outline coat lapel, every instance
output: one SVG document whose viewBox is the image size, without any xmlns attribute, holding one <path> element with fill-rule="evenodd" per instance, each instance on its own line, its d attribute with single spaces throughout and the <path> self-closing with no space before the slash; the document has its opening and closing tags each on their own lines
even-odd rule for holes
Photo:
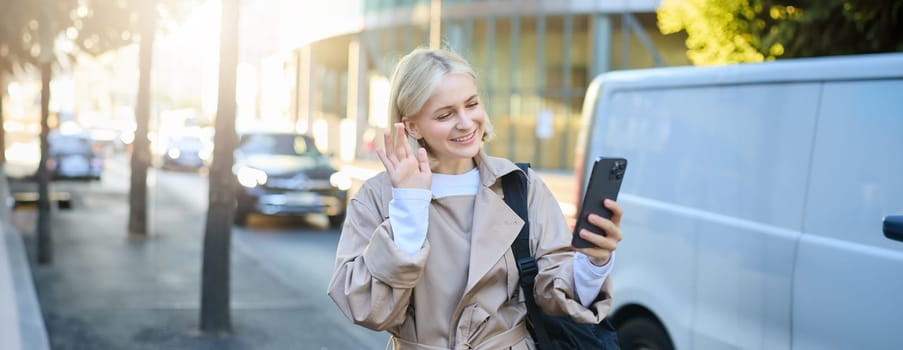
<svg viewBox="0 0 903 350">
<path fill-rule="evenodd" d="M 468 273 L 468 278 L 464 293 L 466 294 L 503 256 L 517 236 L 524 223 L 522 219 L 506 204 L 501 196 L 488 187 L 481 185 L 475 200 L 470 261 Z"/>
<path fill-rule="evenodd" d="M 480 173 L 480 185 L 475 199 L 469 263 L 467 279 L 464 295 L 468 294 L 473 288 L 499 261 L 509 249 L 524 223 L 522 219 L 504 202 L 501 193 L 500 180 L 501 176 L 512 171 L 520 171 L 515 164 L 508 160 L 488 156 L 482 151 L 474 158 Z"/>
</svg>

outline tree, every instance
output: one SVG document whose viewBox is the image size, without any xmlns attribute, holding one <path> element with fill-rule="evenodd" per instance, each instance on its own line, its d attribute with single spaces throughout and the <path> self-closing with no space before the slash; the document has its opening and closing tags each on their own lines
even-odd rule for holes
<svg viewBox="0 0 903 350">
<path fill-rule="evenodd" d="M 0 97 L 6 93 L 5 77 L 24 70 L 29 66 L 41 68 L 41 61 L 45 60 L 56 63 L 59 59 L 54 43 L 59 34 L 63 33 L 85 51 L 96 55 L 118 48 L 131 42 L 132 38 L 126 34 L 128 28 L 132 27 L 133 16 L 122 15 L 126 2 L 107 0 L 95 0 L 82 3 L 76 0 L 33 1 L 25 0 L 0 0 L 0 6 L 3 10 L 0 14 Z M 0 127 L 0 164 L 5 162 L 4 128 Z M 2 98 L 0 98 L 0 126 L 3 122 Z"/>
<path fill-rule="evenodd" d="M 36 13 L 32 8 L 27 11 L 21 11 L 17 7 L 33 5 L 33 2 L 21 3 L 8 0 L 0 0 L 0 8 L 5 9 L 0 14 L 0 172 L 5 164 L 5 137 L 3 99 L 7 91 L 7 81 L 6 76 L 14 74 L 25 67 L 31 57 L 30 53 L 25 49 L 23 32 L 27 27 L 27 16 L 19 16 L 17 12 Z M 4 171 L 0 175 L 5 175 Z"/>
<path fill-rule="evenodd" d="M 788 58 L 903 51 L 903 0 L 874 1 L 860 0 L 664 0 L 657 12 L 659 28 L 665 35 L 686 30 L 688 37 L 686 42 L 688 49 L 687 55 L 694 64 L 702 65 L 760 61 Z"/>
<path fill-rule="evenodd" d="M 2 3 L 3 13 L 0 34 L 0 69 L 11 73 L 14 67 L 26 64 L 39 67 L 41 73 L 42 89 L 41 93 L 40 142 L 41 153 L 38 168 L 38 185 L 37 250 L 37 259 L 39 263 L 49 263 L 51 259 L 50 228 L 49 178 L 46 164 L 48 157 L 48 148 L 47 137 L 49 130 L 48 121 L 49 115 L 50 83 L 53 65 L 56 60 L 56 54 L 54 50 L 54 40 L 58 33 L 68 26 L 70 18 L 65 8 L 74 1 L 69 0 L 52 2 L 45 0 L 39 1 L 7 0 Z"/>
<path fill-rule="evenodd" d="M 214 155 L 209 174 L 209 202 L 203 248 L 201 309 L 200 327 L 202 332 L 209 334 L 226 333 L 231 332 L 230 299 L 230 250 L 232 225 L 235 206 L 235 195 L 233 190 L 235 179 L 231 171 L 234 161 L 233 153 L 237 143 L 235 130 L 237 69 L 238 59 L 238 36 L 239 0 L 223 0 L 222 6 L 218 106 L 215 124 Z"/>
<path fill-rule="evenodd" d="M 155 37 L 161 19 L 179 20 L 186 14 L 189 6 L 194 5 L 194 1 L 164 0 L 144 0 L 127 2 L 118 0 L 93 0 L 91 9 L 82 10 L 90 15 L 81 28 L 85 39 L 77 42 L 83 51 L 96 55 L 116 49 L 131 43 L 137 38 L 139 42 L 139 78 L 135 110 L 136 129 L 130 165 L 129 220 L 127 229 L 130 237 L 142 238 L 147 236 L 147 175 L 151 160 L 150 144 L 147 136 L 150 117 L 150 100 L 152 60 Z"/>
<path fill-rule="evenodd" d="M 137 101 L 135 109 L 136 129 L 131 158 L 131 167 L 129 202 L 129 214 L 128 231 L 130 236 L 146 237 L 147 233 L 147 174 L 150 163 L 150 150 L 148 136 L 148 127 L 150 116 L 150 75 L 152 64 L 153 43 L 155 37 L 157 17 L 154 0 L 145 0 L 146 7 L 141 16 L 141 41 L 139 49 L 139 76 Z"/>
<path fill-rule="evenodd" d="M 150 18 L 150 34 L 145 34 L 147 46 L 141 45 L 150 54 L 158 9 L 170 9 L 172 14 L 180 14 L 187 4 L 173 0 L 165 0 L 168 7 L 156 7 L 157 0 L 144 0 L 131 2 L 114 0 L 0 0 L 0 8 L 5 9 L 0 15 L 0 72 L 10 73 L 18 66 L 30 65 L 40 67 L 42 83 L 41 107 L 41 159 L 38 166 L 38 179 L 37 258 L 40 263 L 51 262 L 50 227 L 49 178 L 46 166 L 48 147 L 49 84 L 52 77 L 53 63 L 60 59 L 54 45 L 62 32 L 86 53 L 97 55 L 116 49 L 131 43 L 137 36 L 131 34 L 137 26 L 138 18 Z M 149 60 L 142 60 L 144 78 L 139 84 L 148 85 L 139 89 L 139 101 L 144 101 L 138 108 L 139 132 L 143 115 L 144 133 L 135 138 L 146 140 L 147 121 L 149 112 Z M 140 176 L 139 187 L 140 200 L 132 200 L 129 202 L 140 202 L 139 210 L 146 216 L 145 192 L 147 162 L 137 162 L 137 167 L 145 171 L 136 173 Z"/>
<path fill-rule="evenodd" d="M 37 55 L 41 53 L 41 47 L 39 42 L 41 29 L 39 21 L 42 15 L 42 11 L 46 10 L 48 19 L 60 16 L 60 6 L 54 6 L 43 8 L 40 1 L 7 0 L 0 0 L 0 8 L 4 9 L 0 13 L 0 81 L 5 81 L 4 76 L 14 74 L 18 71 L 24 70 L 28 65 L 37 66 Z M 53 24 L 46 24 L 45 28 L 52 32 L 59 29 L 48 28 Z M 5 94 L 5 88 L 0 90 L 0 94 Z M 0 84 L 3 88 L 6 84 Z M 0 115 L 2 115 L 2 109 L 0 109 Z"/>
<path fill-rule="evenodd" d="M 0 71 L 0 75 L 11 74 L 27 65 L 39 67 L 42 85 L 41 93 L 40 142 L 41 153 L 37 172 L 39 197 L 38 202 L 37 233 L 37 259 L 39 263 L 50 263 L 51 257 L 50 213 L 49 190 L 49 173 L 47 168 L 48 150 L 50 84 L 54 64 L 59 58 L 55 48 L 55 41 L 61 32 L 69 31 L 69 38 L 78 38 L 79 34 L 78 27 L 85 23 L 83 19 L 88 15 L 87 7 L 74 0 L 49 1 L 5 0 L 0 3 L 4 10 L 0 16 Z M 87 31 L 91 38 L 98 41 L 106 37 Z M 0 151 L 5 152 L 5 141 L 2 137 Z M 0 123 L 0 135 L 5 133 Z"/>
</svg>

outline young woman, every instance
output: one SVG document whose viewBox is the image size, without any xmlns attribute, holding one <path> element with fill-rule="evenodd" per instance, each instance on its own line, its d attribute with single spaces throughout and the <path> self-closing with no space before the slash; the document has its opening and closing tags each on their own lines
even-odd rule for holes
<svg viewBox="0 0 903 350">
<path fill-rule="evenodd" d="M 518 271 L 510 246 L 524 223 L 502 198 L 501 177 L 520 168 L 508 160 L 485 155 L 481 145 L 492 136 L 492 127 L 479 97 L 474 71 L 466 61 L 450 51 L 417 49 L 401 59 L 392 77 L 389 111 L 394 121 L 394 135 L 385 132 L 385 148 L 377 151 L 386 171 L 366 181 L 352 199 L 337 250 L 336 266 L 328 293 L 345 315 L 363 327 L 391 332 L 395 349 L 534 349 L 533 342 L 525 326 L 526 309 L 518 281 Z M 594 215 L 588 220 L 608 233 L 605 237 L 582 231 L 581 236 L 597 245 L 593 248 L 577 249 L 570 246 L 571 233 L 555 198 L 539 177 L 531 171 L 527 175 L 531 247 L 539 268 L 534 293 L 537 304 L 547 313 L 572 316 L 578 322 L 599 323 L 606 317 L 612 302 L 607 278 L 621 234 L 618 228 L 622 211 L 614 201 L 599 199 L 599 203 L 615 213 L 610 221 Z M 407 138 L 416 139 L 416 151 Z"/>
</svg>

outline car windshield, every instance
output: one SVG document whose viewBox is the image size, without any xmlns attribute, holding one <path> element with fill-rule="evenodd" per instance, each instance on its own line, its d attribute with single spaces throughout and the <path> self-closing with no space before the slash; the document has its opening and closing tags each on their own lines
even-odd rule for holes
<svg viewBox="0 0 903 350">
<path fill-rule="evenodd" d="M 180 149 L 187 150 L 201 150 L 203 147 L 202 141 L 198 138 L 188 137 L 185 137 L 174 140 L 172 143 L 173 147 Z"/>
<path fill-rule="evenodd" d="M 285 134 L 252 134 L 244 136 L 238 150 L 247 154 L 269 154 L 292 155 L 316 155 L 318 152 L 310 139 L 301 135 Z"/>
<path fill-rule="evenodd" d="M 49 153 L 56 154 L 90 153 L 92 150 L 92 140 L 83 137 L 67 135 L 56 135 L 49 140 L 50 150 L 49 148 Z"/>
</svg>

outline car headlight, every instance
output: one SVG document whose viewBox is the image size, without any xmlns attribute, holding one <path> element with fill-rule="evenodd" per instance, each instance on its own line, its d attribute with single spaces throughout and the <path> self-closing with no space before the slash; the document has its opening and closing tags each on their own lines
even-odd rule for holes
<svg viewBox="0 0 903 350">
<path fill-rule="evenodd" d="M 266 173 L 258 169 L 253 168 L 244 166 L 244 167 L 239 168 L 236 174 L 239 183 L 244 187 L 253 188 L 259 185 L 262 185 L 266 183 L 268 178 Z"/>
<path fill-rule="evenodd" d="M 352 184 L 351 178 L 345 174 L 341 172 L 336 172 L 331 175 L 329 180 L 332 185 L 336 187 L 340 190 L 345 191 L 351 188 Z"/>
<path fill-rule="evenodd" d="M 181 153 L 179 149 L 172 148 L 167 152 L 168 156 L 173 159 L 176 159 L 180 157 Z"/>
</svg>

